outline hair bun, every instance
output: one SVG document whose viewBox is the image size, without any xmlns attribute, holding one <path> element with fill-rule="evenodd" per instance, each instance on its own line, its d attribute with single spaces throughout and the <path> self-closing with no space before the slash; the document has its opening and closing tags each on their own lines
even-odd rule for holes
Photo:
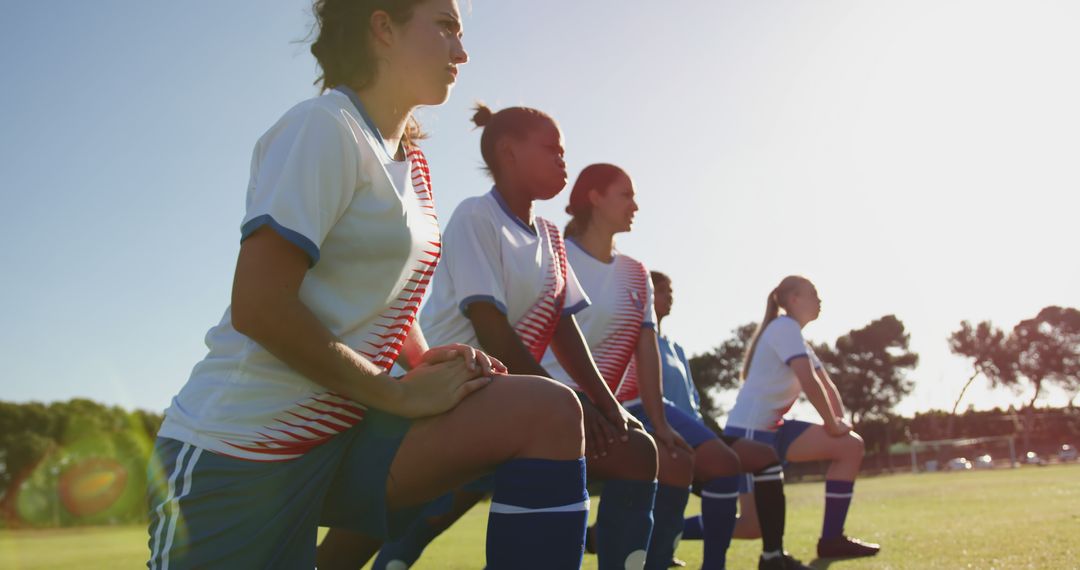
<svg viewBox="0 0 1080 570">
<path fill-rule="evenodd" d="M 571 204 L 568 204 L 565 209 L 565 212 L 569 215 L 573 216 L 575 215 L 574 210 Z"/>
<path fill-rule="evenodd" d="M 474 107 L 475 112 L 472 118 L 473 121 L 476 126 L 481 128 L 486 126 L 490 121 L 493 115 L 492 110 L 479 101 Z"/>
</svg>

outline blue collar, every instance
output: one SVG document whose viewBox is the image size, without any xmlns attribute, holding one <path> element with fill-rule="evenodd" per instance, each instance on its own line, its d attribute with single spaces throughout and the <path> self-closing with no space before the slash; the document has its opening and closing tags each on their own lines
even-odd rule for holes
<svg viewBox="0 0 1080 570">
<path fill-rule="evenodd" d="M 386 145 L 386 142 L 378 128 L 366 110 L 357 93 L 349 87 L 344 85 L 339 85 L 334 87 L 335 90 L 347 96 L 357 110 L 367 127 L 371 130 L 381 149 L 385 154 L 387 159 L 396 162 L 394 155 Z"/>
<path fill-rule="evenodd" d="M 538 235 L 536 229 L 527 224 L 512 212 L 501 195 L 497 190 L 495 186 L 492 186 L 490 193 L 494 198 L 497 203 L 506 215 L 522 228 L 534 236 Z"/>
</svg>

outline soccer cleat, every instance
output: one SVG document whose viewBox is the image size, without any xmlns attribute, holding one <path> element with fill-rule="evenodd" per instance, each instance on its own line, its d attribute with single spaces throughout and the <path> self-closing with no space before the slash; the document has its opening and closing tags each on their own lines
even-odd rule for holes
<svg viewBox="0 0 1080 570">
<path fill-rule="evenodd" d="M 674 556 L 668 566 L 670 568 L 681 568 L 687 566 L 686 562 Z"/>
<path fill-rule="evenodd" d="M 769 559 L 759 558 L 758 570 L 812 570 L 811 567 L 804 565 L 797 559 L 785 552 L 782 556 L 777 556 Z"/>
<path fill-rule="evenodd" d="M 861 540 L 843 535 L 827 539 L 821 538 L 818 543 L 817 548 L 818 558 L 844 558 L 863 557 L 876 555 L 880 549 L 880 545 L 861 541 Z"/>
<path fill-rule="evenodd" d="M 584 546 L 585 552 L 589 554 L 596 554 L 596 529 L 594 525 L 587 527 L 586 532 Z"/>
</svg>

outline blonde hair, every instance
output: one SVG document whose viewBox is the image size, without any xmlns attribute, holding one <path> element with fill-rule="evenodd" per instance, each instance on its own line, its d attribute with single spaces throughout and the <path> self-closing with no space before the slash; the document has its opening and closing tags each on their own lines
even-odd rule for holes
<svg viewBox="0 0 1080 570">
<path fill-rule="evenodd" d="M 791 275 L 784 278 L 769 294 L 765 314 L 761 323 L 757 328 L 751 340 L 743 362 L 740 379 L 745 380 L 748 376 L 750 370 L 751 362 L 761 335 L 767 326 L 780 315 L 781 307 L 787 314 L 787 309 L 784 305 L 789 297 L 802 285 L 812 285 L 808 278 L 796 275 Z"/>
</svg>

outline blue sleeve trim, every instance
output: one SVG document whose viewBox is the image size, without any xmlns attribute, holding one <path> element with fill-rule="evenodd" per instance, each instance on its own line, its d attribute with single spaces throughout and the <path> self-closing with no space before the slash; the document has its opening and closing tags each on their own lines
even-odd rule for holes
<svg viewBox="0 0 1080 570">
<path fill-rule="evenodd" d="M 582 300 L 570 307 L 564 307 L 561 316 L 575 315 L 582 310 L 590 306 L 590 302 L 587 300 Z"/>
<path fill-rule="evenodd" d="M 473 295 L 462 300 L 459 304 L 459 309 L 463 315 L 467 316 L 466 311 L 468 306 L 476 302 L 487 302 L 492 304 L 501 312 L 506 316 L 508 313 L 506 306 L 502 303 L 495 299 L 495 297 L 490 295 Z"/>
<path fill-rule="evenodd" d="M 642 329 L 647 329 L 656 330 L 656 324 L 651 322 L 643 322 L 641 326 Z"/>
<path fill-rule="evenodd" d="M 786 365 L 790 366 L 791 362 L 797 359 L 802 358 L 809 358 L 808 354 L 806 353 L 801 353 L 792 356 L 788 358 L 785 362 Z"/>
<path fill-rule="evenodd" d="M 319 248 L 308 238 L 300 233 L 285 227 L 280 224 L 269 214 L 262 214 L 250 220 L 242 226 L 241 231 L 242 235 L 241 239 L 241 243 L 249 237 L 258 229 L 263 226 L 268 226 L 286 240 L 300 248 L 309 257 L 310 261 L 309 267 L 313 267 L 319 260 L 320 256 Z"/>
</svg>

